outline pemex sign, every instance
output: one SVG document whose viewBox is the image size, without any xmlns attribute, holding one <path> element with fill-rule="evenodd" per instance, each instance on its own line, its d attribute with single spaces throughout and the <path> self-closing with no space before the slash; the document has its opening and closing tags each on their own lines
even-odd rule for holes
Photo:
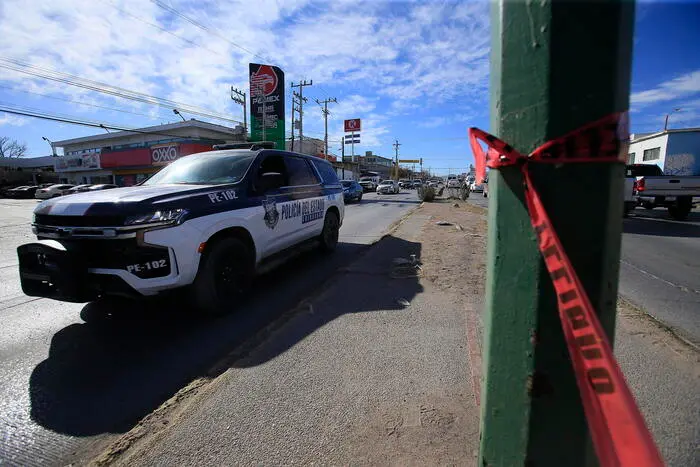
<svg viewBox="0 0 700 467">
<path fill-rule="evenodd" d="M 252 141 L 275 141 L 277 149 L 285 150 L 285 119 L 284 72 L 276 66 L 250 63 L 249 67 L 250 85 L 250 117 L 251 137 Z"/>
</svg>

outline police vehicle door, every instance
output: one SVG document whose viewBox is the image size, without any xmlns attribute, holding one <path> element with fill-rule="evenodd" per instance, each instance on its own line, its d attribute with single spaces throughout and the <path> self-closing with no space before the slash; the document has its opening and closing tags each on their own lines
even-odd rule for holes
<svg viewBox="0 0 700 467">
<path fill-rule="evenodd" d="M 279 153 L 268 154 L 262 153 L 260 161 L 254 166 L 252 193 L 253 201 L 260 207 L 252 220 L 251 226 L 261 257 L 266 257 L 282 249 L 286 238 L 293 235 L 293 227 L 286 219 L 282 219 L 281 213 L 282 207 L 290 201 L 290 197 L 284 188 L 290 183 L 283 155 Z M 279 183 L 273 186 L 268 186 L 268 181 L 262 179 L 278 173 L 280 179 Z"/>
<path fill-rule="evenodd" d="M 282 189 L 289 195 L 292 200 L 282 208 L 282 219 L 288 218 L 292 223 L 294 240 L 291 244 L 308 239 L 315 236 L 320 232 L 325 213 L 325 198 L 322 193 L 322 186 L 315 169 L 307 158 L 288 154 L 284 156 L 289 178 L 289 186 Z"/>
</svg>

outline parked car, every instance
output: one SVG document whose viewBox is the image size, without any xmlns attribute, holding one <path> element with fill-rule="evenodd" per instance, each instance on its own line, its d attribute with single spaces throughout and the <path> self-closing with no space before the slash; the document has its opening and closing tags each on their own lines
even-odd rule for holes
<svg viewBox="0 0 700 467">
<path fill-rule="evenodd" d="M 76 193 L 88 191 L 88 189 L 93 185 L 91 184 L 82 184 L 80 185 L 74 186 L 74 187 L 68 190 L 63 194 L 74 194 Z"/>
<path fill-rule="evenodd" d="M 104 190 L 109 189 L 118 188 L 118 186 L 114 184 L 96 184 L 98 185 L 93 185 L 86 190 L 91 192 L 94 191 Z"/>
<path fill-rule="evenodd" d="M 399 186 L 397 181 L 392 180 L 384 180 L 377 186 L 376 191 L 379 194 L 396 194 L 400 192 Z"/>
<path fill-rule="evenodd" d="M 342 180 L 341 183 L 343 187 L 344 200 L 346 204 L 355 200 L 361 202 L 364 190 L 362 186 L 360 186 L 358 182 L 351 180 Z"/>
<path fill-rule="evenodd" d="M 483 192 L 484 190 L 484 185 L 481 183 L 479 183 L 473 182 L 470 187 L 470 191 L 473 192 Z"/>
<path fill-rule="evenodd" d="M 70 189 L 76 185 L 68 184 L 55 184 L 45 188 L 36 190 L 35 197 L 37 199 L 47 199 L 56 197 L 61 196 L 66 193 Z"/>
<path fill-rule="evenodd" d="M 416 189 L 421 187 L 422 185 L 422 181 L 420 180 L 414 180 L 412 183 L 412 188 L 414 188 Z"/>
<path fill-rule="evenodd" d="M 693 207 L 693 197 L 700 197 L 700 176 L 671 176 L 663 175 L 661 168 L 656 165 L 636 164 L 626 165 L 624 208 L 625 216 L 637 206 L 642 206 L 648 209 L 653 209 L 657 207 L 666 207 L 671 217 L 677 220 L 685 220 L 688 216 Z"/>
<path fill-rule="evenodd" d="M 23 199 L 29 199 L 33 198 L 38 188 L 37 186 L 22 186 L 7 191 L 6 196 L 10 198 Z"/>
<path fill-rule="evenodd" d="M 461 182 L 458 180 L 460 179 L 452 178 L 448 180 L 447 184 L 447 188 L 458 188 L 461 186 Z"/>
</svg>

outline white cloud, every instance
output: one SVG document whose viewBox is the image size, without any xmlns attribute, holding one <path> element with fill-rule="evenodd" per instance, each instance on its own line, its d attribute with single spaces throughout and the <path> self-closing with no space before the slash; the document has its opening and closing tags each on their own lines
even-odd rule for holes
<svg viewBox="0 0 700 467">
<path fill-rule="evenodd" d="M 24 117 L 0 112 L 0 126 L 13 126 L 18 127 L 23 126 L 29 123 L 31 119 Z"/>
<path fill-rule="evenodd" d="M 693 72 L 680 76 L 668 81 L 664 82 L 652 89 L 634 93 L 631 94 L 631 104 L 637 109 L 642 106 L 662 102 L 681 99 L 692 95 L 692 94 L 700 92 L 700 69 Z"/>
<path fill-rule="evenodd" d="M 213 0 L 202 2 L 170 0 L 163 2 L 207 27 L 207 32 L 151 2 L 139 0 L 32 0 L 30 9 L 23 0 L 3 0 L 0 21 L 3 39 L 0 43 L 0 57 L 9 57 L 139 92 L 164 97 L 239 118 L 241 109 L 228 98 L 230 85 L 247 89 L 248 63 L 265 61 L 252 53 L 268 58 L 285 70 L 287 82 L 313 78 L 315 85 L 304 90 L 309 97 L 326 97 L 320 86 L 332 88 L 339 103 L 330 107 L 332 113 L 329 123 L 336 126 L 341 118 L 363 117 L 363 144 L 378 146 L 391 130 L 388 118 L 455 99 L 468 99 L 471 104 L 486 103 L 489 46 L 488 3 L 432 3 L 428 4 L 348 1 L 317 3 L 304 0 L 225 1 Z M 172 117 L 171 109 L 162 109 L 4 70 L 0 81 L 27 90 L 123 108 L 139 109 L 141 113 Z M 309 135 L 323 133 L 321 114 L 305 120 Z M 94 113 L 103 111 L 68 104 L 66 114 Z M 309 100 L 307 116 L 318 110 Z M 145 119 L 137 124 L 151 123 Z"/>
<path fill-rule="evenodd" d="M 438 127 L 443 126 L 449 122 L 449 119 L 446 117 L 429 117 L 429 118 L 421 120 L 417 122 L 418 126 L 426 128 L 434 128 Z"/>
</svg>

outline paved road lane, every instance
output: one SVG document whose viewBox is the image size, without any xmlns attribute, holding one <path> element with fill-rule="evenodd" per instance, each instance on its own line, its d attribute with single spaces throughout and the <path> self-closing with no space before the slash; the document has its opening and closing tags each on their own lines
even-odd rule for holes
<svg viewBox="0 0 700 467">
<path fill-rule="evenodd" d="M 33 465 L 63 465 L 80 458 L 85 451 L 98 447 L 111 439 L 111 434 L 123 433 L 193 379 L 203 375 L 217 359 L 229 352 L 322 286 L 336 270 L 352 261 L 391 226 L 418 204 L 415 192 L 407 191 L 399 195 L 379 196 L 373 193 L 366 194 L 361 204 L 348 204 L 337 253 L 330 257 L 309 253 L 256 280 L 253 295 L 239 312 L 216 320 L 206 320 L 198 317 L 176 300 L 150 302 L 131 307 L 126 314 L 105 324 L 87 324 L 79 317 L 105 317 L 105 309 L 95 305 L 71 304 L 23 296 L 19 283 L 15 247 L 32 238 L 29 227 L 34 200 L 0 200 L 0 317 L 4 325 L 0 340 L 0 427 L 0 464 Z"/>
<path fill-rule="evenodd" d="M 629 218 L 624 220 L 623 229 L 622 254 L 620 280 L 620 294 L 664 323 L 688 340 L 700 346 L 700 213 L 692 212 L 689 222 L 680 222 L 668 220 L 665 211 L 658 210 L 648 211 L 637 209 Z"/>
</svg>

